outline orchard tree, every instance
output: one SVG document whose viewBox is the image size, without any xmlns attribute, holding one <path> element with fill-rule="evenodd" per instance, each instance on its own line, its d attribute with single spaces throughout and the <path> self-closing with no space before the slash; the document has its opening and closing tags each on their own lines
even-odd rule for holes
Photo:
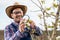
<svg viewBox="0 0 60 40">
<path fill-rule="evenodd" d="M 60 26 L 60 17 L 59 19 L 60 15 L 59 17 L 60 13 L 59 15 L 60 9 L 60 2 L 59 4 L 60 1 L 58 0 L 52 0 L 52 3 L 50 7 L 43 6 L 46 4 L 46 0 L 37 0 L 40 5 L 39 5 L 35 2 L 33 1 L 35 0 L 31 0 L 40 10 L 42 13 L 43 14 L 39 14 L 38 17 L 41 19 L 43 19 L 44 25 L 44 26 L 46 30 L 45 31 L 47 32 L 45 32 L 48 40 L 56 40 L 57 34 L 56 36 L 57 32 L 57 27 Z M 48 22 L 47 24 L 46 19 L 47 19 L 50 18 L 53 20 L 55 20 L 50 23 L 53 25 L 48 25 Z M 53 28 L 52 33 L 52 34 L 49 33 L 48 28 Z M 53 8 L 54 11 L 52 11 Z M 55 11 L 56 9 L 56 13 Z M 42 23 L 41 25 L 43 25 Z M 48 0 L 47 1 L 48 3 Z M 49 3 L 49 5 L 50 5 L 50 4 Z"/>
</svg>

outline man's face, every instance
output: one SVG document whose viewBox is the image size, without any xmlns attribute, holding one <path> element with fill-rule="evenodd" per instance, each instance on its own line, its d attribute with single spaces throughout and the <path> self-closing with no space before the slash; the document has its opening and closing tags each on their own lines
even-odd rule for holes
<svg viewBox="0 0 60 40">
<path fill-rule="evenodd" d="M 19 23 L 21 18 L 22 18 L 23 14 L 23 11 L 19 8 L 17 8 L 13 10 L 11 14 L 11 15 L 14 20 L 14 21 Z"/>
</svg>

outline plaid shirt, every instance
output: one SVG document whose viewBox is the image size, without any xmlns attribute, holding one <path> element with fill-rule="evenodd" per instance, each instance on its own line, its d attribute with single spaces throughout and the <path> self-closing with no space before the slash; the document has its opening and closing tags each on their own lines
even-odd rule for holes
<svg viewBox="0 0 60 40">
<path fill-rule="evenodd" d="M 4 40 L 31 40 L 31 36 L 29 32 L 23 32 L 23 33 L 18 30 L 18 25 L 14 22 L 12 23 L 5 28 L 4 33 Z M 43 33 L 39 31 L 38 34 L 41 35 Z M 36 28 L 38 29 L 40 28 Z M 26 30 L 27 30 L 27 29 L 26 28 Z M 39 30 L 37 30 L 37 31 L 38 31 Z"/>
</svg>

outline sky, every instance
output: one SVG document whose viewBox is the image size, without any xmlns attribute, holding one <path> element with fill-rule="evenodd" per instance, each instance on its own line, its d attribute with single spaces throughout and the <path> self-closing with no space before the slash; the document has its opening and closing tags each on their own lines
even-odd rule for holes
<svg viewBox="0 0 60 40">
<path fill-rule="evenodd" d="M 40 21 L 39 17 L 36 15 L 40 14 L 40 11 L 38 12 L 33 12 L 31 11 L 40 10 L 37 6 L 31 2 L 31 0 L 0 0 L 0 30 L 4 30 L 6 26 L 10 24 L 10 23 L 14 21 L 7 16 L 5 11 L 6 7 L 7 7 L 14 4 L 15 2 L 19 2 L 20 4 L 25 5 L 27 6 L 27 10 L 26 15 L 29 15 L 30 19 L 32 19 L 36 24 L 38 26 L 42 29 L 44 30 L 45 28 L 42 26 L 38 24 L 41 23 L 43 24 L 43 21 Z M 50 7 L 53 1 L 51 0 L 46 0 L 46 4 L 45 7 Z M 49 22 L 49 25 L 51 23 L 51 19 L 49 18 L 47 22 Z M 37 0 L 33 0 L 35 2 L 38 4 L 39 4 Z M 42 20 L 42 19 L 41 18 L 41 20 Z"/>
</svg>

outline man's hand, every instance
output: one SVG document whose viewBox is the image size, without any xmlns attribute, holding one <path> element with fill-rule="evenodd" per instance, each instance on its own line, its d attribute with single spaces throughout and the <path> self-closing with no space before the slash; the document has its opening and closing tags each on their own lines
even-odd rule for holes
<svg viewBox="0 0 60 40">
<path fill-rule="evenodd" d="M 24 32 L 25 24 L 24 23 L 25 19 L 21 19 L 19 24 L 19 28 L 20 32 Z"/>
<path fill-rule="evenodd" d="M 34 21 L 30 21 L 30 24 L 31 28 L 35 28 L 35 22 Z"/>
</svg>

